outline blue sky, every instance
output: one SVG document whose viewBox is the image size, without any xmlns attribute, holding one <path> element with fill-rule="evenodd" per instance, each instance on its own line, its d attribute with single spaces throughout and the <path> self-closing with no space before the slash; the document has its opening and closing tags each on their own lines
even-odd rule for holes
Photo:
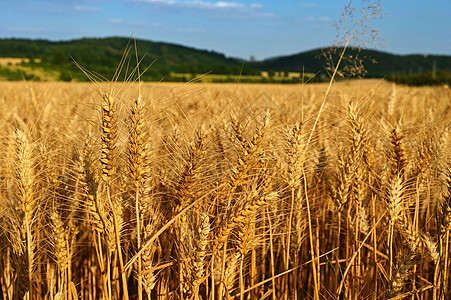
<svg viewBox="0 0 451 300">
<path fill-rule="evenodd" d="M 252 55 L 259 59 L 295 53 L 333 44 L 336 39 L 337 31 L 333 25 L 340 19 L 345 5 L 350 1 L 332 0 L 220 0 L 117 0 L 113 1 L 99 0 L 0 0 L 0 38 L 18 37 L 27 38 L 40 38 L 54 40 L 66 40 L 83 37 L 130 36 L 134 33 L 137 38 L 176 43 L 203 49 L 213 50 L 235 57 L 248 58 Z M 384 41 L 382 50 L 399 54 L 423 53 L 451 55 L 451 0 L 410 1 L 402 0 L 385 0 L 382 4 L 384 16 L 370 21 L 369 26 L 379 31 L 381 37 Z M 374 3 L 374 1 L 353 0 L 353 6 L 359 8 L 364 3 Z"/>
</svg>

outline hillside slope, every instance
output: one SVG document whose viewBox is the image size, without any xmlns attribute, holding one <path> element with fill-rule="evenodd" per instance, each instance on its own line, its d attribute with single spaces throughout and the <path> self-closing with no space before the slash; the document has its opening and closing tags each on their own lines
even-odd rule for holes
<svg viewBox="0 0 451 300">
<path fill-rule="evenodd" d="M 37 79 L 46 80 L 50 78 L 61 80 L 72 80 L 83 81 L 89 79 L 74 62 L 81 66 L 97 79 L 111 80 L 127 48 L 128 54 L 120 73 L 119 80 L 124 80 L 132 73 L 136 65 L 136 61 L 134 45 L 135 41 L 120 37 L 110 37 L 108 38 L 86 38 L 68 41 L 55 42 L 43 40 L 15 39 L 0 39 L 0 58 L 31 58 L 31 61 L 13 65 L 0 65 L 0 77 L 5 79 Z M 227 57 L 223 54 L 214 51 L 202 50 L 179 45 L 138 39 L 136 42 L 141 72 L 149 66 L 142 78 L 146 80 L 186 80 L 198 74 L 249 75 L 259 76 L 261 71 L 278 72 L 301 72 L 317 74 L 324 73 L 326 61 L 321 54 L 325 49 L 316 49 L 291 55 L 268 58 L 262 61 L 253 62 Z M 445 70 L 451 71 L 451 56 L 425 55 L 399 55 L 373 50 L 363 50 L 347 49 L 347 55 L 362 58 L 368 77 L 378 78 L 392 76 L 396 74 L 414 74 L 427 72 Z M 186 74 L 186 78 L 179 75 Z M 179 74 L 177 78 L 173 76 Z"/>
<path fill-rule="evenodd" d="M 85 69 L 111 79 L 126 49 L 130 51 L 122 72 L 129 74 L 136 64 L 134 42 L 126 38 L 113 37 L 111 38 L 86 38 L 68 41 L 56 42 L 41 40 L 13 39 L 0 39 L 0 57 L 40 58 L 40 63 L 32 62 L 30 67 L 35 67 L 39 64 L 44 69 L 60 71 L 62 80 L 68 79 L 67 76 L 71 76 L 78 80 L 83 80 L 86 76 L 73 64 L 74 60 Z M 136 40 L 140 60 L 141 70 L 152 65 L 146 72 L 145 78 L 159 79 L 166 76 L 170 76 L 170 72 L 185 73 L 207 73 L 213 70 L 222 74 L 239 73 L 242 65 L 240 60 L 226 57 L 222 54 L 213 51 L 201 50 L 173 44 L 148 41 L 144 40 Z"/>
<path fill-rule="evenodd" d="M 425 55 L 397 55 L 385 52 L 372 50 L 363 50 L 359 51 L 355 49 L 347 49 L 346 55 L 357 56 L 362 59 L 367 72 L 367 77 L 380 77 L 389 76 L 393 74 L 404 74 L 421 73 L 430 71 L 434 68 L 437 70 L 447 70 L 451 71 L 451 56 Z M 303 52 L 297 54 L 270 58 L 253 64 L 254 67 L 264 70 L 282 71 L 289 72 L 299 72 L 303 71 L 307 73 L 315 73 L 322 70 L 327 60 L 320 54 L 326 49 L 314 49 L 314 50 Z"/>
</svg>

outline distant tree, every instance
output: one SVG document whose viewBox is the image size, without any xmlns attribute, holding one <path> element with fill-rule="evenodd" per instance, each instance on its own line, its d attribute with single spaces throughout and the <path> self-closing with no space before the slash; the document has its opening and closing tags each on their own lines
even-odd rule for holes
<svg viewBox="0 0 451 300">
<path fill-rule="evenodd" d="M 72 81 L 72 78 L 70 73 L 66 71 L 62 71 L 64 72 L 61 72 L 59 80 L 60 79 L 62 81 Z"/>
<path fill-rule="evenodd" d="M 65 55 L 63 51 L 59 50 L 57 50 L 54 54 L 52 60 L 53 63 L 58 65 L 63 64 L 68 62 L 67 56 Z"/>
</svg>

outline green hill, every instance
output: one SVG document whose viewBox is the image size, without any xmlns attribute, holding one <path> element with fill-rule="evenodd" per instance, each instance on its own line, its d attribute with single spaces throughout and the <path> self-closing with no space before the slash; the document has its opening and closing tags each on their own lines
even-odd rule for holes
<svg viewBox="0 0 451 300">
<path fill-rule="evenodd" d="M 127 38 L 112 37 L 108 38 L 87 38 L 56 42 L 44 40 L 14 39 L 0 39 L 0 58 L 28 58 L 32 61 L 13 64 L 0 64 L 0 78 L 12 80 L 30 79 L 41 80 L 52 79 L 86 81 L 87 77 L 74 62 L 76 62 L 96 78 L 112 79 L 126 49 L 129 51 L 118 80 L 123 80 L 131 74 L 136 65 L 134 41 Z M 267 82 L 298 82 L 300 77 L 270 76 L 277 72 L 300 72 L 316 74 L 315 80 L 327 79 L 325 68 L 326 61 L 321 54 L 324 49 L 316 49 L 292 55 L 275 57 L 255 62 L 251 62 L 229 57 L 214 51 L 201 50 L 179 45 L 136 39 L 141 72 L 150 65 L 142 77 L 145 80 L 188 80 L 199 74 L 211 73 L 221 75 L 216 77 L 235 82 L 241 73 L 241 81 L 249 80 Z M 425 55 L 397 55 L 379 51 L 348 49 L 346 54 L 362 58 L 367 72 L 366 77 L 379 78 L 383 77 L 395 79 L 402 76 L 404 84 L 409 75 L 418 78 L 434 76 L 433 69 L 438 74 L 446 74 L 451 72 L 451 56 Z M 260 76 L 261 71 L 266 71 L 270 77 Z M 427 75 L 416 76 L 422 73 Z"/>
<path fill-rule="evenodd" d="M 31 69 L 39 68 L 50 71 L 55 71 L 61 75 L 56 79 L 68 80 L 72 78 L 78 80 L 86 80 L 86 75 L 72 62 L 74 61 L 90 72 L 103 75 L 106 79 L 111 79 L 126 49 L 130 51 L 122 71 L 121 79 L 132 71 L 136 65 L 134 42 L 126 38 L 114 37 L 110 38 L 86 38 L 75 40 L 59 42 L 53 42 L 42 40 L 12 39 L 0 39 L 0 57 L 10 57 L 31 58 L 36 60 L 23 65 Z M 143 40 L 136 40 L 141 71 L 151 65 L 143 76 L 144 79 L 157 80 L 170 77 L 172 73 L 182 73 L 195 74 L 213 72 L 223 74 L 240 74 L 242 63 L 239 59 L 228 58 L 224 55 L 213 51 L 201 50 L 168 43 L 161 43 Z M 246 66 L 245 73 L 260 74 L 260 70 L 252 70 Z M 40 59 L 39 63 L 36 59 Z"/>
<path fill-rule="evenodd" d="M 431 71 L 435 65 L 436 71 L 445 70 L 451 71 L 451 56 L 425 55 L 397 55 L 375 50 L 365 50 L 347 49 L 346 55 L 355 57 L 358 55 L 363 61 L 364 66 L 367 71 L 366 77 L 372 77 L 379 78 L 396 74 L 416 74 Z M 326 49 L 316 49 L 309 51 L 303 52 L 293 55 L 270 58 L 253 64 L 254 67 L 264 70 L 282 71 L 287 72 L 298 72 L 315 73 L 323 70 L 327 60 L 320 54 Z"/>
</svg>

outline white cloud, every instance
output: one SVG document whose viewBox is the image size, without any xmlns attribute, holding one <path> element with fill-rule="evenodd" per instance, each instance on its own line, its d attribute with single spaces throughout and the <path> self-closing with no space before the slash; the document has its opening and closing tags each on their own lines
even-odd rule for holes
<svg viewBox="0 0 451 300">
<path fill-rule="evenodd" d="M 328 17 L 321 17 L 317 19 L 319 20 L 317 21 L 324 22 L 330 22 L 332 19 Z"/>
<path fill-rule="evenodd" d="M 214 15 L 214 17 L 219 17 L 252 19 L 270 19 L 276 17 L 274 13 L 265 10 L 262 4 L 256 3 L 247 3 L 242 0 L 229 1 L 207 0 L 125 0 L 138 5 L 147 5 L 155 10 L 159 10 L 165 13 L 176 13 L 180 14 L 203 13 Z"/>
<path fill-rule="evenodd" d="M 121 19 L 109 19 L 108 22 L 114 24 L 124 24 L 124 21 Z"/>
<path fill-rule="evenodd" d="M 318 17 L 318 18 L 310 16 L 308 16 L 303 18 L 300 20 L 304 22 L 317 23 L 327 23 L 331 21 L 332 19 L 326 16 L 322 17 Z"/>
<path fill-rule="evenodd" d="M 255 3 L 248 5 L 236 2 L 224 1 L 209 2 L 201 0 L 185 0 L 187 1 L 179 0 L 128 0 L 136 3 L 143 3 L 152 4 L 157 6 L 164 7 L 186 9 L 191 9 L 214 10 L 228 10 L 249 11 L 253 11 L 262 9 L 263 7 L 261 4 Z"/>
<path fill-rule="evenodd" d="M 202 3 L 202 5 L 205 5 L 213 7 L 222 8 L 239 8 L 244 7 L 244 5 L 239 3 L 229 2 L 224 2 L 220 1 L 220 2 L 213 3 L 209 3 L 205 2 L 206 3 L 200 2 L 199 3 L 199 4 Z"/>
<path fill-rule="evenodd" d="M 84 5 L 76 5 L 73 7 L 74 11 L 79 12 L 97 12 L 101 10 L 97 7 Z"/>
</svg>

